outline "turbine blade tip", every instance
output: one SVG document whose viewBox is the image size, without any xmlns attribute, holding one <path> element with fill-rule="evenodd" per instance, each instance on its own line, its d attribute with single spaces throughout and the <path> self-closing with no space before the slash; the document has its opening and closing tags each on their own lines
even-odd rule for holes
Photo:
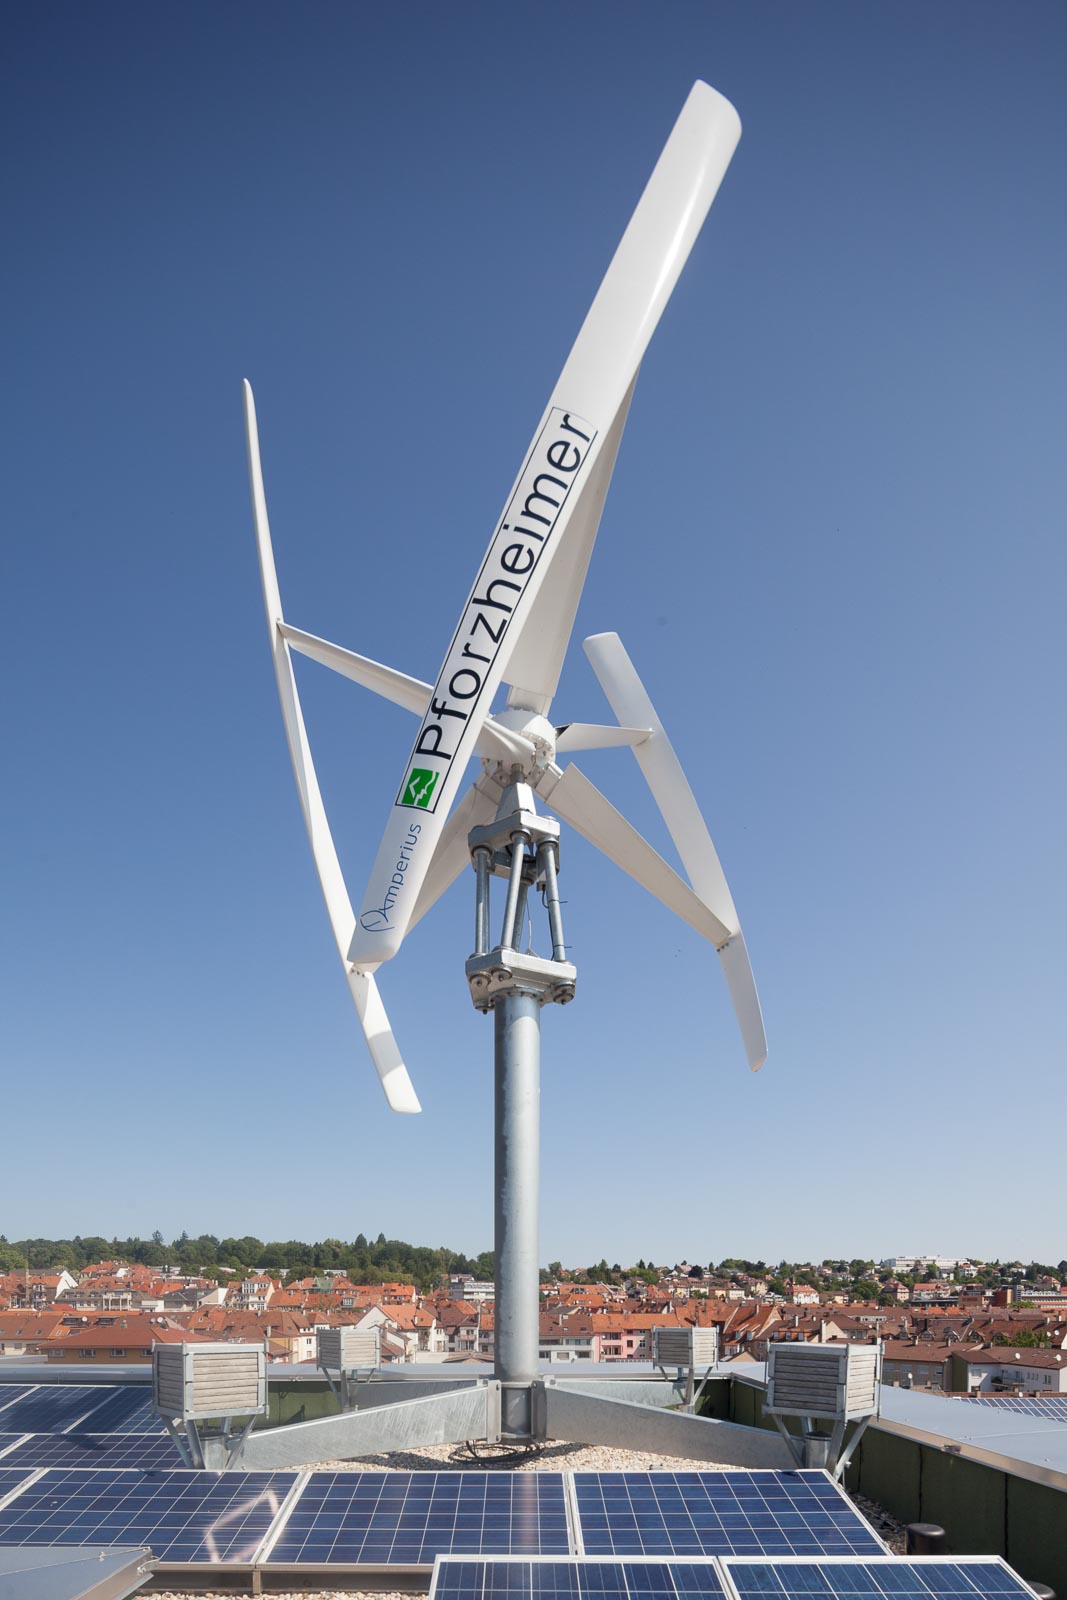
<svg viewBox="0 0 1067 1600">
<path fill-rule="evenodd" d="M 391 1103 L 391 1108 L 395 1113 L 405 1115 L 421 1114 L 422 1110 L 421 1104 L 415 1099 L 413 1103 L 407 1103 L 399 1104 Z"/>
</svg>

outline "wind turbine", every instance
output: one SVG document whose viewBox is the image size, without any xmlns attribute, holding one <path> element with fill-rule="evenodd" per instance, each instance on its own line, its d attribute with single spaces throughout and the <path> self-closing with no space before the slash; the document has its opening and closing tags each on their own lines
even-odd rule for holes
<svg viewBox="0 0 1067 1600">
<path fill-rule="evenodd" d="M 723 96 L 699 81 L 687 99 L 598 290 L 518 471 L 433 686 L 294 627 L 283 616 L 272 551 L 252 390 L 243 386 L 249 471 L 268 627 L 285 728 L 311 847 L 339 954 L 376 1069 L 392 1110 L 416 1113 L 419 1102 L 386 1016 L 375 974 L 400 951 L 405 936 L 470 863 L 476 872 L 476 947 L 466 969 L 475 1006 L 496 1013 L 496 1378 L 503 1390 L 503 1433 L 530 1438 L 538 1360 L 537 1193 L 540 1008 L 573 997 L 576 973 L 566 957 L 558 892 L 559 822 L 536 811 L 539 799 L 714 946 L 723 969 L 751 1069 L 764 1064 L 766 1044 L 758 997 L 736 909 L 704 819 L 662 724 L 617 634 L 587 638 L 584 649 L 617 720 L 616 725 L 553 722 L 550 713 L 642 358 L 741 136 L 738 114 Z M 414 713 L 419 720 L 358 913 L 352 907 L 329 828 L 305 730 L 292 659 L 295 650 Z M 686 876 L 678 874 L 575 765 L 556 758 L 614 746 L 631 747 L 673 840 Z M 549 914 L 552 959 L 517 950 L 529 891 L 541 891 Z M 507 880 L 501 938 L 489 946 L 489 880 Z M 468 764 L 476 756 L 483 770 L 463 793 Z M 491 710 L 502 684 L 509 686 L 505 708 Z"/>
</svg>

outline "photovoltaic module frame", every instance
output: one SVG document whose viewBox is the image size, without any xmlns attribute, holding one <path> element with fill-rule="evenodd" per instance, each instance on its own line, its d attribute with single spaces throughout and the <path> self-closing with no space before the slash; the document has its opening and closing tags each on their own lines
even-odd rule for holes
<svg viewBox="0 0 1067 1600">
<path fill-rule="evenodd" d="M 572 1544 L 563 1473 L 430 1472 L 312 1472 L 266 1554 L 267 1565 L 295 1564 L 428 1566 L 438 1554 L 571 1554 Z"/>
<path fill-rule="evenodd" d="M 881 1555 L 887 1548 L 828 1474 L 820 1470 L 573 1473 L 581 1553 L 620 1556 L 749 1555 Z"/>
<path fill-rule="evenodd" d="M 803 1558 L 783 1558 L 770 1562 L 748 1558 L 722 1558 L 720 1565 L 727 1580 L 730 1600 L 1032 1600 L 1033 1590 L 998 1556 L 957 1557 L 935 1556 L 923 1558 L 888 1556 L 869 1560 L 837 1557 L 811 1561 Z"/>
<path fill-rule="evenodd" d="M 726 1592 L 717 1561 L 706 1558 L 680 1558 L 670 1561 L 640 1557 L 625 1561 L 606 1557 L 544 1557 L 533 1559 L 517 1557 L 483 1559 L 439 1556 L 434 1567 L 429 1600 L 724 1600 Z"/>
<path fill-rule="evenodd" d="M 218 1475 L 189 1471 L 135 1472 L 49 1469 L 0 1508 L 0 1544 L 59 1546 L 76 1544 L 148 1546 L 159 1563 L 252 1563 L 296 1481 L 296 1473 L 230 1473 Z"/>
</svg>

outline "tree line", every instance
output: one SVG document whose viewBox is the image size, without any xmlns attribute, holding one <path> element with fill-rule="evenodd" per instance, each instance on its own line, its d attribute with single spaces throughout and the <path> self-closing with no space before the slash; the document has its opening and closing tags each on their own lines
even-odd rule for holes
<svg viewBox="0 0 1067 1600">
<path fill-rule="evenodd" d="M 210 1277 L 227 1267 L 227 1279 L 261 1268 L 284 1278 L 303 1278 L 329 1269 L 338 1270 L 358 1283 L 409 1282 L 428 1291 L 446 1274 L 469 1273 L 480 1279 L 493 1278 L 492 1251 L 471 1256 L 442 1247 L 417 1246 L 379 1234 L 373 1242 L 360 1232 L 352 1242 L 331 1238 L 309 1244 L 301 1240 L 264 1241 L 252 1236 L 220 1238 L 210 1235 L 191 1236 L 185 1232 L 168 1244 L 158 1230 L 149 1238 L 106 1239 L 99 1236 L 75 1236 L 70 1239 L 27 1239 L 10 1242 L 0 1235 L 0 1272 L 65 1268 L 76 1274 L 92 1263 L 115 1259 L 154 1268 L 173 1267 Z"/>
</svg>

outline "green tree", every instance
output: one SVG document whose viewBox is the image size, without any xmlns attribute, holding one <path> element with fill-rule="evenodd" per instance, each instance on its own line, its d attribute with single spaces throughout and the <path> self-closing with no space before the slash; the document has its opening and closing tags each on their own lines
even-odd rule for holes
<svg viewBox="0 0 1067 1600">
<path fill-rule="evenodd" d="M 1049 1344 L 1049 1336 L 1046 1330 L 1022 1328 L 1011 1335 L 998 1334 L 993 1337 L 992 1344 L 999 1347 L 1036 1348 L 1046 1348 Z"/>
<path fill-rule="evenodd" d="M 0 1236 L 0 1272 L 7 1272 L 24 1271 L 28 1263 L 24 1253 L 17 1247 L 8 1243 L 5 1237 Z"/>
</svg>

